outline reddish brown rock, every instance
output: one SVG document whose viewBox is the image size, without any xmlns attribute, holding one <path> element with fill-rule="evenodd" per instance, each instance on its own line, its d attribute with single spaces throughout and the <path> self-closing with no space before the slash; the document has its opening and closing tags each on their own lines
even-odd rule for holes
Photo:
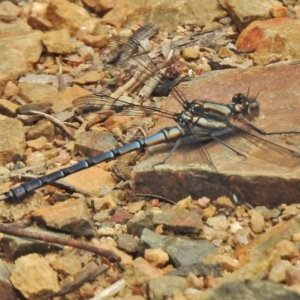
<svg viewBox="0 0 300 300">
<path fill-rule="evenodd" d="M 251 0 L 246 2 L 237 0 L 225 0 L 226 7 L 233 21 L 240 30 L 244 29 L 247 26 L 251 23 L 256 20 L 263 20 L 268 19 L 272 17 L 283 17 L 287 15 L 285 7 L 279 1 L 269 0 L 264 1 L 263 5 L 261 5 L 261 1 L 257 0 Z"/>
<path fill-rule="evenodd" d="M 281 60 L 290 59 L 295 59 L 299 57 L 299 47 L 300 39 L 298 33 L 300 29 L 300 20 L 287 18 L 278 18 L 265 21 L 256 21 L 252 23 L 240 34 L 236 43 L 237 49 L 244 50 L 254 49 L 255 51 L 251 56 L 253 59 L 255 64 L 260 65 L 264 65 Z"/>
<path fill-rule="evenodd" d="M 120 209 L 115 212 L 113 216 L 106 220 L 106 222 L 115 222 L 119 224 L 124 224 L 133 217 L 133 215 L 122 209 Z"/>
<path fill-rule="evenodd" d="M 300 171 L 299 165 L 300 157 L 290 157 L 291 164 L 285 167 L 281 165 L 289 162 L 286 157 L 268 156 L 263 159 L 256 158 L 257 153 L 246 153 L 247 159 L 240 157 L 219 143 L 211 142 L 205 146 L 219 173 L 210 172 L 197 151 L 191 153 L 191 147 L 174 153 L 166 164 L 153 168 L 154 164 L 162 161 L 171 150 L 173 145 L 165 145 L 149 148 L 147 158 L 134 168 L 133 177 L 135 193 L 151 193 L 162 195 L 170 199 L 181 199 L 191 194 L 194 199 L 205 196 L 214 199 L 225 195 L 229 196 L 233 193 L 238 201 L 245 201 L 259 205 L 275 205 L 281 203 L 297 203 L 300 197 L 299 185 Z M 180 86 L 189 101 L 198 99 L 229 104 L 233 95 L 240 92 L 246 94 L 250 85 L 250 96 L 255 97 L 260 92 L 257 100 L 260 106 L 260 117 L 253 122 L 256 126 L 268 132 L 275 131 L 300 131 L 299 114 L 299 104 L 295 94 L 300 93 L 300 87 L 295 79 L 300 76 L 299 61 L 288 64 L 276 65 L 268 67 L 258 67 L 245 70 L 227 70 L 208 73 Z M 299 135 L 278 135 L 263 138 L 298 152 L 297 147 L 299 143 Z M 170 111 L 181 111 L 181 106 L 171 98 L 164 108 Z M 153 132 L 165 127 L 175 125 L 175 122 L 162 118 Z M 234 144 L 243 148 L 243 141 Z M 271 151 L 267 147 L 264 153 Z M 238 136 L 236 142 L 241 141 Z M 194 162 L 194 166 L 188 164 Z"/>
<path fill-rule="evenodd" d="M 38 222 L 42 223 L 46 226 L 64 232 L 70 233 L 77 236 L 86 236 L 90 237 L 95 235 L 95 233 L 92 220 L 89 213 L 86 205 L 84 201 L 80 199 L 70 199 L 66 201 L 55 205 L 50 207 L 46 207 L 35 211 L 33 216 Z"/>
</svg>

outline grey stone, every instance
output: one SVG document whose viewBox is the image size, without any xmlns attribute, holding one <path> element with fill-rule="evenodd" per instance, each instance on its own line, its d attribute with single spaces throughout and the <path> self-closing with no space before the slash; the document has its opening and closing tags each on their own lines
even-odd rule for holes
<svg viewBox="0 0 300 300">
<path fill-rule="evenodd" d="M 141 236 L 142 233 L 145 228 L 149 229 L 150 230 L 154 230 L 155 227 L 153 223 L 153 213 L 149 212 L 145 212 L 144 214 L 135 216 L 129 220 L 127 224 L 128 232 L 129 233 L 137 236 Z"/>
<path fill-rule="evenodd" d="M 202 218 L 200 211 L 169 211 L 158 214 L 155 214 L 153 218 L 153 223 L 156 225 L 163 225 L 164 229 L 171 230 L 177 233 L 199 233 L 202 229 L 203 225 Z"/>
<path fill-rule="evenodd" d="M 299 300 L 300 296 L 299 294 L 287 288 L 283 285 L 279 283 L 274 282 L 265 280 L 252 280 L 238 281 L 234 281 L 226 282 L 208 291 L 202 296 L 201 300 L 216 300 L 214 299 L 231 300 L 233 299 L 238 300 L 274 300 L 272 299 L 281 300 Z"/>
<path fill-rule="evenodd" d="M 213 244 L 205 240 L 195 240 L 176 238 L 163 236 L 156 234 L 149 229 L 145 228 L 142 233 L 140 242 L 142 247 L 147 248 L 145 247 L 156 248 L 160 248 L 169 254 L 171 260 L 176 267 L 187 265 L 192 265 L 190 264 L 201 262 L 206 255 L 216 253 L 216 250 Z"/>
<path fill-rule="evenodd" d="M 137 251 L 139 240 L 134 238 L 132 235 L 126 234 L 122 234 L 118 236 L 117 240 L 117 244 L 119 248 L 127 253 L 133 253 Z"/>
</svg>

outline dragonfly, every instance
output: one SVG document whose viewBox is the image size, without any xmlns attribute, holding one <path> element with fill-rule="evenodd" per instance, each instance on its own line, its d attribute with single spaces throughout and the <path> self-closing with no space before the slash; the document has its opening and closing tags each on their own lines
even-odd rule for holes
<svg viewBox="0 0 300 300">
<path fill-rule="evenodd" d="M 141 79 L 136 74 L 147 74 L 149 78 L 153 76 L 157 82 L 162 81 L 169 87 L 174 98 L 182 104 L 183 112 L 175 113 L 156 108 L 127 102 L 102 93 L 89 95 L 77 98 L 73 102 L 74 106 L 84 110 L 95 110 L 105 107 L 120 113 L 121 111 L 125 114 L 143 112 L 152 112 L 168 118 L 172 118 L 177 122 L 177 126 L 165 128 L 148 137 L 139 139 L 121 147 L 109 151 L 92 158 L 81 161 L 74 165 L 26 182 L 17 187 L 11 189 L 5 194 L 0 199 L 11 200 L 20 198 L 37 189 L 57 180 L 97 164 L 114 159 L 123 154 L 142 149 L 155 145 L 175 141 L 175 145 L 164 161 L 168 159 L 185 137 L 192 137 L 201 142 L 199 150 L 201 163 L 209 168 L 213 173 L 217 171 L 203 143 L 208 140 L 214 140 L 224 145 L 239 155 L 246 156 L 239 151 L 250 152 L 254 146 L 257 156 L 273 163 L 291 167 L 297 165 L 300 161 L 300 155 L 296 152 L 263 139 L 249 132 L 251 130 L 262 135 L 296 133 L 300 132 L 277 132 L 267 133 L 249 123 L 245 119 L 253 120 L 259 113 L 259 105 L 256 100 L 239 93 L 232 98 L 232 102 L 226 105 L 207 101 L 188 101 L 180 90 L 165 77 L 145 51 L 139 41 L 130 38 L 116 37 L 109 41 L 110 47 L 115 49 L 111 60 L 126 67 L 133 66 L 139 70 L 135 75 L 135 79 Z M 235 118 L 239 118 L 248 127 L 247 131 L 236 126 L 230 121 Z M 228 136 L 239 135 L 240 138 L 228 139 Z"/>
<path fill-rule="evenodd" d="M 150 136 L 138 139 L 121 147 L 113 149 L 94 157 L 83 160 L 73 165 L 29 181 L 11 189 L 0 198 L 7 201 L 22 198 L 35 190 L 67 176 L 93 166 L 102 162 L 107 162 L 127 153 L 163 143 L 175 142 L 174 149 L 180 144 L 183 139 L 193 137 L 202 144 L 199 149 L 201 162 L 213 172 L 218 172 L 211 159 L 204 143 L 209 140 L 214 140 L 221 143 L 239 155 L 246 156 L 240 151 L 251 152 L 251 148 L 255 148 L 255 155 L 273 163 L 290 167 L 294 167 L 300 163 L 300 154 L 292 150 L 273 143 L 262 138 L 233 124 L 230 119 L 243 116 L 243 117 L 254 118 L 257 114 L 259 110 L 259 106 L 256 100 L 251 99 L 241 94 L 235 94 L 230 104 L 221 104 L 207 101 L 202 103 L 197 102 L 197 107 L 190 111 L 183 110 L 181 113 L 173 113 L 164 110 L 151 107 L 147 107 L 113 98 L 104 94 L 100 93 L 88 95 L 74 99 L 73 104 L 79 108 L 95 108 L 104 106 L 109 103 L 111 108 L 119 112 L 127 114 L 130 110 L 135 112 L 147 110 L 165 117 L 172 118 L 178 125 L 165 128 Z M 260 130 L 253 126 L 251 130 L 263 134 Z M 279 132 L 282 133 L 300 133 L 300 132 Z"/>
</svg>

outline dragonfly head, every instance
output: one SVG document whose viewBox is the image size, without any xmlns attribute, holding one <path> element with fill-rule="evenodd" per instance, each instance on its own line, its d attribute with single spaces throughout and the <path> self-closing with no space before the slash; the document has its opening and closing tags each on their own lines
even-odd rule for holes
<svg viewBox="0 0 300 300">
<path fill-rule="evenodd" d="M 259 105 L 256 99 L 258 95 L 253 99 L 250 98 L 240 93 L 233 95 L 232 101 L 234 108 L 237 113 L 241 113 L 244 117 L 248 118 L 251 120 L 258 116 L 259 114 Z"/>
</svg>

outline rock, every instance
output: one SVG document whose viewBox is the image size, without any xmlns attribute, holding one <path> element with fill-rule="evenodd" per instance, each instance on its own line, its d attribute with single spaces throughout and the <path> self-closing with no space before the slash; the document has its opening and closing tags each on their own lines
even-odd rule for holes
<svg viewBox="0 0 300 300">
<path fill-rule="evenodd" d="M 119 234 L 117 238 L 117 244 L 119 248 L 127 253 L 132 253 L 136 252 L 138 247 L 139 241 L 139 239 L 135 238 L 131 235 L 127 234 Z"/>
<path fill-rule="evenodd" d="M 231 50 L 226 47 L 221 47 L 218 52 L 218 54 L 221 58 L 230 57 L 234 54 Z"/>
<path fill-rule="evenodd" d="M 10 81 L 9 80 L 6 84 L 5 88 L 3 93 L 5 98 L 8 99 L 9 99 L 14 96 L 16 96 L 19 92 L 19 88 L 14 82 Z M 17 105 L 15 104 L 11 102 L 12 104 Z"/>
<path fill-rule="evenodd" d="M 100 237 L 105 236 L 109 236 L 114 237 L 116 234 L 115 230 L 113 228 L 109 227 L 102 227 L 97 230 L 97 235 Z"/>
<path fill-rule="evenodd" d="M 9 261 L 12 261 L 20 257 L 31 253 L 35 253 L 44 254 L 53 251 L 59 251 L 64 247 L 56 244 L 45 242 L 41 240 L 37 240 L 25 238 L 21 238 L 9 235 L 5 235 L 1 240 L 1 246 L 4 251 L 6 259 Z M 29 227 L 25 228 L 30 232 L 41 234 L 54 237 L 67 238 L 68 236 L 64 234 L 52 232 L 38 228 L 34 227 Z"/>
<path fill-rule="evenodd" d="M 83 0 L 82 2 L 92 10 L 100 14 L 100 15 L 104 15 L 105 13 L 113 8 L 113 2 L 110 0 Z"/>
<path fill-rule="evenodd" d="M 42 150 L 45 146 L 47 142 L 47 141 L 46 137 L 42 136 L 40 138 L 33 140 L 27 141 L 27 147 L 29 147 L 33 149 L 34 150 Z"/>
<path fill-rule="evenodd" d="M 41 138 L 46 138 L 48 142 L 52 141 L 55 135 L 55 127 L 53 123 L 50 120 L 44 119 L 39 121 L 38 120 L 37 124 L 32 127 L 27 131 L 26 135 L 26 139 L 29 140 L 35 140 Z"/>
<path fill-rule="evenodd" d="M 95 26 L 94 20 L 92 19 L 84 8 L 77 5 L 66 0 L 51 0 L 47 8 L 46 12 L 46 16 L 48 20 L 52 23 L 54 29 L 68 29 L 73 37 L 81 27 L 85 27 L 88 32 L 92 32 Z"/>
<path fill-rule="evenodd" d="M 83 37 L 82 40 L 86 45 L 91 46 L 95 48 L 101 48 L 105 46 L 107 44 L 108 40 L 108 36 L 106 35 L 87 35 Z"/>
<path fill-rule="evenodd" d="M 94 70 L 92 70 L 85 72 L 82 76 L 73 79 L 73 82 L 77 84 L 85 84 L 99 82 L 105 77 L 105 75 L 104 73 L 100 73 Z M 82 58 L 82 55 L 81 56 Z"/>
<path fill-rule="evenodd" d="M 293 234 L 292 238 L 293 242 L 298 243 L 300 242 L 300 233 L 296 233 L 294 234 Z"/>
<path fill-rule="evenodd" d="M 191 273 L 198 277 L 201 276 L 208 276 L 219 277 L 221 276 L 221 272 L 222 270 L 220 264 L 212 264 L 208 263 L 198 262 L 199 263 L 194 263 L 190 265 L 186 265 L 176 268 L 175 268 L 165 274 L 167 275 L 171 275 L 187 277 Z"/>
<path fill-rule="evenodd" d="M 118 209 L 111 217 L 107 219 L 107 222 L 114 222 L 118 224 L 125 224 L 134 216 L 123 209 Z"/>
<path fill-rule="evenodd" d="M 255 210 L 251 210 L 253 211 L 249 211 L 249 215 L 251 216 L 250 224 L 251 228 L 252 229 L 254 233 L 259 233 L 263 232 L 264 227 L 265 223 L 263 215 Z"/>
<path fill-rule="evenodd" d="M 75 50 L 74 46 L 71 40 L 71 37 L 68 30 L 66 29 L 62 29 L 60 30 L 45 32 L 42 38 L 42 41 L 45 46 L 50 53 L 63 54 L 69 54 L 74 52 Z"/>
<path fill-rule="evenodd" d="M 228 227 L 228 222 L 226 216 L 222 215 L 218 215 L 218 216 L 208 218 L 206 222 L 206 223 L 214 229 L 217 230 L 226 230 Z"/>
<path fill-rule="evenodd" d="M 201 300 L 208 300 L 221 299 L 226 300 L 237 299 L 241 298 L 249 300 L 265 300 L 269 299 L 284 300 L 295 300 L 299 299 L 299 294 L 285 287 L 281 284 L 270 281 L 264 280 L 246 280 L 244 281 L 238 280 L 236 281 L 228 281 L 209 290 L 201 295 Z"/>
<path fill-rule="evenodd" d="M 221 265 L 223 270 L 225 271 L 232 272 L 240 267 L 240 264 L 238 260 L 233 258 L 228 255 L 219 254 L 217 255 L 211 256 L 205 260 L 208 262 L 213 263 Z"/>
<path fill-rule="evenodd" d="M 128 208 L 128 211 L 131 213 L 135 213 L 139 211 L 143 208 L 145 204 L 145 200 L 141 200 L 137 201 L 130 203 L 127 204 Z"/>
<path fill-rule="evenodd" d="M 4 99 L 0 99 L 0 114 L 1 114 L 5 115 L 9 117 L 14 117 L 16 115 L 16 111 L 19 106 L 20 105 L 15 104 L 8 100 Z"/>
<path fill-rule="evenodd" d="M 34 212 L 33 216 L 37 221 L 42 223 L 49 228 L 51 228 L 65 232 L 70 233 L 77 236 L 85 236 L 90 237 L 95 235 L 94 227 L 88 210 L 84 201 L 79 199 L 70 199 L 62 203 L 59 203 L 53 206 L 40 209 Z"/>
<path fill-rule="evenodd" d="M 101 223 L 105 221 L 109 218 L 110 214 L 109 215 L 110 209 L 105 209 L 107 210 L 100 211 L 93 215 L 93 219 L 96 223 L 97 222 Z"/>
<path fill-rule="evenodd" d="M 186 281 L 184 278 L 176 276 L 164 276 L 161 278 L 155 278 L 150 280 L 149 284 L 149 288 L 148 295 L 150 300 L 163 300 L 168 298 L 172 298 L 173 295 L 180 292 L 183 292 L 186 286 Z"/>
<path fill-rule="evenodd" d="M 22 123 L 16 119 L 8 118 L 5 120 L 0 121 L 0 163 L 4 165 L 15 160 L 17 158 L 21 156 L 22 157 L 24 153 L 26 144 L 25 143 L 25 138 Z"/>
<path fill-rule="evenodd" d="M 283 259 L 291 259 L 299 256 L 299 250 L 295 244 L 295 243 L 292 242 L 284 239 L 275 245 L 275 247 L 279 254 Z"/>
<path fill-rule="evenodd" d="M 184 265 L 190 265 L 194 263 L 201 262 L 207 254 L 216 252 L 215 247 L 209 242 L 205 240 L 192 240 L 162 236 L 153 232 L 146 228 L 145 228 L 141 236 L 140 244 L 145 248 L 160 248 L 166 252 L 167 252 L 173 264 L 177 267 Z"/>
<path fill-rule="evenodd" d="M 240 31 L 250 24 L 256 20 L 263 20 L 268 19 L 275 15 L 278 17 L 282 17 L 287 15 L 285 7 L 279 1 L 269 0 L 265 1 L 263 5 L 259 5 L 262 3 L 258 0 L 252 0 L 247 2 L 247 3 L 236 0 L 225 0 L 227 10 L 233 21 Z"/>
<path fill-rule="evenodd" d="M 182 211 L 174 212 L 169 211 L 158 214 L 153 215 L 153 223 L 156 225 L 163 225 L 166 230 L 170 230 L 175 232 L 186 233 L 198 233 L 202 230 L 203 224 L 201 218 L 201 213 L 198 211 Z"/>
<path fill-rule="evenodd" d="M 13 81 L 26 73 L 30 69 L 32 64 L 37 63 L 43 50 L 41 40 L 42 32 L 38 31 L 27 31 L 15 35 L 4 37 L 2 38 L 0 35 L 0 93 L 1 95 L 7 81 Z M 15 51 L 11 51 L 12 48 Z M 36 49 L 33 52 L 32 49 Z"/>
<path fill-rule="evenodd" d="M 98 247 L 104 249 L 112 251 L 121 258 L 121 263 L 124 265 L 131 265 L 133 260 L 132 256 L 129 255 L 119 249 L 113 245 L 112 244 L 110 241 L 105 240 L 101 240 L 101 241 L 93 239 L 93 244 Z"/>
<path fill-rule="evenodd" d="M 55 113 L 61 112 L 62 111 L 68 108 L 73 107 L 72 102 L 74 99 L 82 96 L 90 94 L 90 92 L 85 89 L 80 87 L 76 85 L 73 85 L 72 87 L 65 90 L 61 91 L 53 98 L 52 99 L 53 106 L 52 108 Z"/>
<path fill-rule="evenodd" d="M 82 46 L 77 49 L 77 51 L 81 58 L 85 61 L 89 61 L 93 60 L 93 59 L 95 52 L 93 48 L 88 46 Z M 97 75 L 99 74 L 97 71 Z"/>
<path fill-rule="evenodd" d="M 10 281 L 10 278 L 11 274 L 9 270 L 7 270 L 12 268 L 13 267 L 3 262 L 5 261 L 1 260 L 0 261 L 0 293 L 2 296 L 3 300 L 18 300 L 19 298 Z"/>
<path fill-rule="evenodd" d="M 151 264 L 141 257 L 137 257 L 133 262 L 132 266 L 137 269 L 143 274 L 147 276 L 147 283 L 149 282 L 149 278 L 162 278 L 163 272 L 161 269 L 156 268 L 153 266 Z"/>
<path fill-rule="evenodd" d="M 0 20 L 4 22 L 10 22 L 16 20 L 21 11 L 20 7 L 19 7 L 15 5 L 10 1 L 3 1 L 1 2 L 0 3 Z"/>
<path fill-rule="evenodd" d="M 278 208 L 271 208 L 273 209 L 268 208 L 265 206 L 257 206 L 255 207 L 255 211 L 256 211 L 263 215 L 264 219 L 267 220 L 278 218 L 280 216 L 281 212 Z"/>
<path fill-rule="evenodd" d="M 173 30 L 176 28 L 176 24 L 199 24 L 199 19 L 203 23 L 216 20 L 226 16 L 227 14 L 225 10 L 221 7 L 217 1 L 202 1 L 200 6 L 198 1 L 192 0 L 185 2 L 172 2 L 165 0 L 158 2 L 154 0 L 146 2 L 125 2 L 121 0 L 114 1 L 113 9 L 106 13 L 100 23 L 105 23 L 112 24 L 118 28 L 122 26 L 126 27 L 130 24 L 146 24 L 150 23 L 155 24 L 166 30 Z M 171 20 L 164 17 L 167 15 L 172 16 Z"/>
<path fill-rule="evenodd" d="M 110 194 L 108 194 L 103 197 L 99 198 L 96 198 L 92 199 L 93 203 L 93 205 L 98 212 L 99 210 L 101 214 L 101 210 L 106 209 L 111 209 L 117 206 L 117 205 L 113 199 L 112 195 Z M 110 216 L 108 213 L 108 217 Z"/>
<path fill-rule="evenodd" d="M 61 180 L 70 187 L 74 187 L 78 192 L 86 193 L 89 195 L 99 195 L 102 189 L 108 187 L 110 188 L 115 187 L 115 181 L 110 172 L 105 171 L 101 167 L 96 165 L 96 166 L 89 168 L 68 176 Z"/>
<path fill-rule="evenodd" d="M 300 190 L 296 188 L 295 181 L 300 184 L 297 166 L 300 160 L 285 156 L 279 160 L 277 155 L 269 155 L 269 158 L 257 157 L 257 153 L 248 150 L 246 160 L 239 157 L 230 150 L 218 143 L 212 142 L 206 145 L 207 152 L 220 173 L 210 172 L 204 162 L 191 165 L 182 165 L 183 157 L 181 151 L 175 151 L 167 163 L 158 167 L 153 168 L 154 164 L 162 161 L 171 150 L 171 145 L 154 146 L 147 149 L 147 154 L 144 160 L 134 167 L 132 173 L 133 191 L 137 194 L 150 194 L 154 192 L 170 199 L 182 199 L 190 195 L 195 199 L 205 196 L 211 199 L 216 199 L 221 196 L 231 197 L 231 192 L 237 196 L 238 201 L 247 202 L 254 206 L 267 204 L 271 207 L 284 203 L 298 203 L 300 196 Z M 241 92 L 247 94 L 248 86 L 256 88 L 250 88 L 250 96 L 255 97 L 258 91 L 263 91 L 259 94 L 258 101 L 262 104 L 261 113 L 266 117 L 255 119 L 255 126 L 267 131 L 300 131 L 298 110 L 298 106 L 295 97 L 295 93 L 300 92 L 300 88 L 292 78 L 300 77 L 299 61 L 289 63 L 265 67 L 256 67 L 245 70 L 234 69 L 207 73 L 183 84 L 186 99 L 199 99 L 228 104 L 235 92 Z M 263 137 L 272 142 L 297 151 L 298 142 L 295 135 L 284 136 Z M 179 111 L 183 108 L 170 96 L 163 108 L 169 111 Z M 174 126 L 174 122 L 169 121 L 165 118 L 161 118 L 156 125 L 154 131 L 170 126 Z M 285 143 L 294 138 L 296 147 Z M 244 144 L 245 138 L 240 137 L 234 145 L 240 144 L 242 138 Z M 239 82 L 241 75 L 244 79 L 243 87 Z M 285 167 L 281 164 L 289 161 L 292 163 Z M 274 82 L 280 81 L 280 85 L 272 86 Z M 288 170 L 288 176 L 284 176 L 283 170 Z M 266 152 L 270 153 L 270 148 L 264 146 Z M 219 87 L 216 93 L 215 87 L 216 81 Z M 201 156 L 196 158 L 201 162 Z M 284 105 L 281 104 L 284 96 Z M 264 176 L 264 182 L 260 179 Z M 256 191 L 254 196 L 252 190 Z"/>
<path fill-rule="evenodd" d="M 28 20 L 27 20 L 29 25 L 34 29 L 40 30 L 42 31 L 46 31 L 52 29 L 52 23 L 44 17 L 42 16 L 34 16 L 30 15 L 29 17 L 28 15 Z"/>
<path fill-rule="evenodd" d="M 146 210 L 146 212 L 140 215 L 136 215 L 128 221 L 127 225 L 128 231 L 128 233 L 132 234 L 136 236 L 140 237 L 144 229 L 146 228 L 150 230 L 154 230 L 155 227 L 153 221 L 153 213 L 149 211 L 147 212 Z"/>
<path fill-rule="evenodd" d="M 282 260 L 273 265 L 272 269 L 271 269 L 269 274 L 268 279 L 277 282 L 282 282 L 284 281 L 286 277 L 286 273 L 287 269 L 291 267 L 292 265 L 289 261 L 285 260 Z"/>
<path fill-rule="evenodd" d="M 199 58 L 199 54 L 200 55 L 198 50 L 193 47 L 187 47 L 183 49 L 181 55 L 184 59 L 189 60 L 195 60 Z"/>
<path fill-rule="evenodd" d="M 14 34 L 18 33 L 18 34 L 32 31 L 32 29 L 27 23 L 22 21 L 19 21 L 15 23 L 0 23 L 0 32 L 3 34 L 14 33 Z"/>
<path fill-rule="evenodd" d="M 152 249 L 146 249 L 145 251 L 144 258 L 152 265 L 156 267 L 160 268 L 165 266 L 169 260 L 169 257 L 167 253 L 161 249 L 159 248 L 154 248 Z"/>
<path fill-rule="evenodd" d="M 267 277 L 272 266 L 280 260 L 280 255 L 279 251 L 282 251 L 282 254 L 291 257 L 297 256 L 296 254 L 298 249 L 295 250 L 296 245 L 291 245 L 291 242 L 285 240 L 290 240 L 294 233 L 299 232 L 300 224 L 300 218 L 297 214 L 297 216 L 283 223 L 279 224 L 268 231 L 262 234 L 250 244 L 237 251 L 236 255 L 239 257 L 247 256 L 247 262 L 242 265 L 239 269 L 233 272 L 230 276 L 230 278 L 239 279 L 262 278 Z M 288 250 L 282 249 L 284 246 L 288 246 Z"/>
<path fill-rule="evenodd" d="M 83 132 L 79 134 L 75 141 L 75 149 L 74 147 L 75 152 L 79 152 L 89 157 L 93 157 L 115 148 L 117 143 L 117 142 L 113 135 L 109 132 L 96 133 L 96 132 L 89 131 L 87 132 Z"/>
<path fill-rule="evenodd" d="M 285 281 L 288 286 L 297 285 L 300 283 L 300 272 L 299 268 L 294 266 L 291 266 L 287 268 L 286 271 Z"/>
<path fill-rule="evenodd" d="M 295 59 L 299 57 L 299 48 L 296 46 L 299 42 L 299 37 L 296 33 L 300 26 L 300 20 L 296 20 L 288 18 L 277 18 L 272 20 L 260 21 L 256 21 L 252 23 L 240 34 L 236 44 L 237 48 L 241 50 L 251 49 L 255 49 L 255 51 L 251 56 L 253 59 L 255 64 L 260 65 L 265 65 L 277 61 L 287 59 L 285 58 Z M 280 38 L 278 38 L 278 32 L 280 32 Z M 283 38 L 285 42 L 282 43 Z"/>
<path fill-rule="evenodd" d="M 30 299 L 39 299 L 46 296 L 48 294 L 58 292 L 60 289 L 58 282 L 58 278 L 56 273 L 51 269 L 48 262 L 37 254 L 31 254 L 18 258 L 15 262 L 15 267 L 11 275 L 11 281 L 14 287 L 20 291 L 25 298 Z"/>
<path fill-rule="evenodd" d="M 58 88 L 52 85 L 34 83 L 20 82 L 19 85 L 20 91 L 20 95 L 24 101 L 28 103 L 35 102 L 48 102 L 48 98 L 49 99 L 55 98 L 58 92 Z"/>
<path fill-rule="evenodd" d="M 78 273 L 82 270 L 82 266 L 80 261 L 73 255 L 66 255 L 68 256 L 59 257 L 53 262 L 51 263 L 51 267 L 59 274 L 64 275 L 62 276 L 70 275 L 74 275 Z"/>
</svg>

